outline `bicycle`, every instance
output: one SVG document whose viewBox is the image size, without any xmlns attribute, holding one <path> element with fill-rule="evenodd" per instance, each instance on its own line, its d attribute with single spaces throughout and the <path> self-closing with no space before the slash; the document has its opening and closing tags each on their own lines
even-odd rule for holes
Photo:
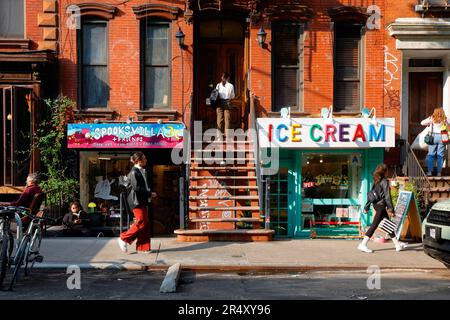
<svg viewBox="0 0 450 320">
<path fill-rule="evenodd" d="M 19 208 L 10 206 L 6 207 L 2 206 L 0 209 L 0 245 L 1 249 L 0 254 L 0 288 L 2 288 L 3 284 L 6 274 L 7 269 L 11 267 L 13 251 L 14 249 L 14 237 L 13 233 L 11 229 L 11 220 L 15 218 L 17 226 L 16 230 L 18 243 L 22 236 L 22 225 L 20 217 L 17 212 Z"/>
<path fill-rule="evenodd" d="M 36 262 L 41 263 L 43 260 L 43 256 L 39 252 L 42 239 L 42 233 L 43 225 L 46 219 L 44 211 L 40 211 L 34 217 L 26 211 L 24 214 L 31 219 L 31 221 L 26 231 L 21 239 L 15 256 L 13 259 L 14 270 L 8 291 L 12 289 L 14 285 L 20 277 L 20 273 L 23 265 L 24 272 L 26 276 L 29 276 L 33 267 Z"/>
</svg>

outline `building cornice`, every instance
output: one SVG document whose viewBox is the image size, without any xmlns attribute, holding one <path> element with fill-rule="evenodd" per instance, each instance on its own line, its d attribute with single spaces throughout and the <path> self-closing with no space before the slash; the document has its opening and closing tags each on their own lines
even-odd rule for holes
<svg viewBox="0 0 450 320">
<path fill-rule="evenodd" d="M 116 13 L 117 7 L 113 5 L 105 3 L 78 3 L 76 4 L 71 4 L 66 8 L 69 9 L 72 5 L 74 8 L 78 7 L 80 11 L 80 15 L 83 16 L 94 16 L 108 20 L 112 19 Z"/>
<path fill-rule="evenodd" d="M 424 19 L 418 18 L 401 18 L 392 23 L 388 25 L 387 29 L 388 29 L 390 35 L 396 38 L 401 40 L 405 38 L 409 39 L 414 38 L 429 38 L 430 36 L 436 38 L 450 38 L 450 19 L 437 19 L 428 18 Z"/>
<path fill-rule="evenodd" d="M 134 6 L 132 7 L 133 11 L 138 19 L 141 19 L 150 17 L 157 18 L 161 18 L 169 20 L 176 20 L 180 12 L 180 8 L 173 6 L 166 5 L 162 4 L 144 4 L 146 5 Z"/>
</svg>

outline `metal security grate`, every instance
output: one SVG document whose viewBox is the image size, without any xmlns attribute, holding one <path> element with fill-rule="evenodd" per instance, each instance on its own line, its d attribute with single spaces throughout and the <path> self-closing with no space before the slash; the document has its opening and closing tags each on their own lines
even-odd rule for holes
<svg viewBox="0 0 450 320">
<path fill-rule="evenodd" d="M 435 224 L 440 225 L 450 226 L 450 211 L 434 210 L 432 210 L 429 215 L 427 219 L 428 222 L 431 223 Z"/>
</svg>

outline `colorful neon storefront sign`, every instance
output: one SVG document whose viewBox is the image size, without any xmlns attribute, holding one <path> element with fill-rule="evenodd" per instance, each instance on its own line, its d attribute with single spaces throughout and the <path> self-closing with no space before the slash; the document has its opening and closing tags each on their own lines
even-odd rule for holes
<svg viewBox="0 0 450 320">
<path fill-rule="evenodd" d="M 68 148 L 88 149 L 123 148 L 169 148 L 182 147 L 184 125 L 180 123 L 158 124 L 123 124 L 116 123 L 112 124 L 68 124 Z"/>
<path fill-rule="evenodd" d="M 377 119 L 376 123 L 370 121 L 370 119 L 356 118 L 336 118 L 330 121 L 330 119 L 316 118 L 298 118 L 288 119 L 266 118 L 258 118 L 258 124 L 259 138 L 261 147 L 274 147 L 276 146 L 288 148 L 315 148 L 319 147 L 336 148 L 351 148 L 360 147 L 364 148 L 373 147 L 395 147 L 395 123 L 393 118 L 387 118 Z"/>
</svg>

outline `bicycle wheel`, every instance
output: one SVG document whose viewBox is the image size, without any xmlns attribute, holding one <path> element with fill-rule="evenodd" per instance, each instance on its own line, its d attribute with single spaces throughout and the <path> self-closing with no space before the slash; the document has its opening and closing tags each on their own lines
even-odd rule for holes
<svg viewBox="0 0 450 320">
<path fill-rule="evenodd" d="M 9 237 L 8 233 L 4 232 L 3 232 L 0 239 L 1 243 L 0 262 L 0 269 L 1 267 L 0 274 L 0 289 L 3 285 L 4 279 L 5 277 L 8 264 L 9 257 L 8 252 L 9 241 Z"/>
<path fill-rule="evenodd" d="M 26 234 L 23 239 L 16 254 L 15 260 L 15 264 L 12 278 L 10 283 L 9 290 L 12 290 L 13 287 L 15 283 L 16 283 L 20 276 L 20 271 L 26 257 L 27 251 L 29 251 L 29 249 L 31 238 L 28 234 Z"/>
<path fill-rule="evenodd" d="M 39 254 L 40 245 L 42 240 L 42 233 L 40 228 L 36 228 L 33 234 L 33 236 L 30 243 L 29 250 L 27 250 L 26 255 L 25 264 L 25 268 L 24 272 L 26 276 L 29 276 L 31 272 L 32 267 L 33 268 L 37 258 L 38 258 Z"/>
</svg>

